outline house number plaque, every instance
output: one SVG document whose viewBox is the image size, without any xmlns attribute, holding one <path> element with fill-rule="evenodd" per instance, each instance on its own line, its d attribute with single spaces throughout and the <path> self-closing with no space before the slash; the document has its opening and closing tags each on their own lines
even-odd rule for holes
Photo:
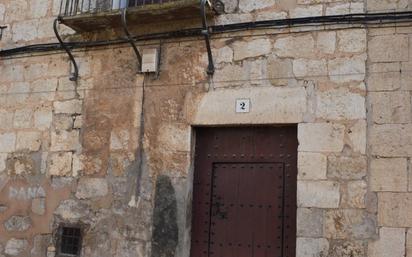
<svg viewBox="0 0 412 257">
<path fill-rule="evenodd" d="M 250 105 L 251 107 L 250 99 L 236 99 L 236 113 L 249 113 L 250 111 Z"/>
</svg>

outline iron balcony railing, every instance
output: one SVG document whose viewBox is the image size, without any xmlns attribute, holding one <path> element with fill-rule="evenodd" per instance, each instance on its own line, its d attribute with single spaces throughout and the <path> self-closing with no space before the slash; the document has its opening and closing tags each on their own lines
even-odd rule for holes
<svg viewBox="0 0 412 257">
<path fill-rule="evenodd" d="M 180 0 L 61 0 L 60 8 L 59 12 L 59 16 L 64 17 L 90 13 L 90 14 L 117 10 L 122 9 L 128 7 L 141 7 L 149 5 L 159 4 L 175 2 Z"/>
</svg>

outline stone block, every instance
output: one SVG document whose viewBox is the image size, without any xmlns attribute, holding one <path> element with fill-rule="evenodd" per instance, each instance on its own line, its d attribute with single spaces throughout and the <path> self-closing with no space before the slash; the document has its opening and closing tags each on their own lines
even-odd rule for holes
<svg viewBox="0 0 412 257">
<path fill-rule="evenodd" d="M 80 146 L 79 137 L 79 131 L 75 130 L 69 131 L 62 130 L 60 131 L 53 131 L 51 134 L 51 151 L 71 151 L 75 150 Z"/>
<path fill-rule="evenodd" d="M 234 22 L 239 23 L 248 22 L 252 20 L 253 19 L 253 15 L 250 13 L 234 13 L 230 14 L 220 15 L 216 17 L 215 22 L 216 25 L 225 25 L 229 23 L 227 22 Z"/>
<path fill-rule="evenodd" d="M 25 153 L 26 152 L 20 153 L 16 152 L 18 153 L 9 154 L 7 159 L 6 162 L 7 172 L 9 176 L 13 176 L 17 175 L 28 176 L 34 175 L 37 173 L 37 169 L 38 159 L 36 161 L 37 154 Z"/>
<path fill-rule="evenodd" d="M 45 130 L 49 129 L 51 125 L 52 121 L 52 117 L 53 117 L 51 108 L 47 107 L 43 107 L 36 110 L 35 109 L 34 116 L 34 125 L 36 129 Z"/>
<path fill-rule="evenodd" d="M 243 61 L 243 68 L 247 68 L 245 69 L 249 71 L 250 85 L 255 85 L 266 84 L 266 81 L 262 81 L 262 78 L 266 78 L 267 77 L 265 73 L 266 71 L 266 60 L 261 59 L 251 60 L 253 59 L 250 59 Z"/>
<path fill-rule="evenodd" d="M 49 175 L 54 176 L 70 176 L 72 173 L 72 152 L 62 152 L 58 153 L 53 153 L 49 155 L 49 169 L 48 171 Z"/>
<path fill-rule="evenodd" d="M 54 129 L 58 130 L 65 130 L 69 131 L 73 129 L 73 118 L 71 115 L 65 114 L 55 114 L 53 120 L 53 125 Z"/>
<path fill-rule="evenodd" d="M 323 8 L 323 6 L 321 5 L 308 5 L 306 6 L 300 6 L 293 8 L 295 9 L 290 10 L 290 17 L 293 18 L 311 17 L 318 16 L 322 16 Z"/>
<path fill-rule="evenodd" d="M 408 185 L 407 162 L 406 158 L 383 158 L 381 159 L 372 159 L 370 166 L 370 189 L 373 191 L 381 191 L 402 192 L 406 192 Z"/>
<path fill-rule="evenodd" d="M 348 133 L 348 134 L 353 152 L 357 153 L 364 154 L 366 153 L 366 149 L 367 127 L 366 120 L 358 120 L 354 125 L 349 128 Z"/>
<path fill-rule="evenodd" d="M 234 53 L 232 49 L 228 46 L 224 46 L 216 50 L 215 51 L 216 60 L 216 64 L 225 63 L 229 63 L 233 62 Z M 205 57 L 207 58 L 207 53 Z"/>
<path fill-rule="evenodd" d="M 24 105 L 29 96 L 30 92 L 30 87 L 29 83 L 23 82 L 15 82 L 17 83 L 12 83 L 7 91 L 7 98 L 6 96 L 8 106 L 15 107 L 20 105 Z"/>
<path fill-rule="evenodd" d="M 268 56 L 267 65 L 267 76 L 269 77 L 271 84 L 276 86 L 283 85 L 287 85 L 289 80 L 294 77 L 292 63 L 291 59 L 280 59 L 273 55 Z"/>
<path fill-rule="evenodd" d="M 297 188 L 297 199 L 298 207 L 303 207 L 326 208 L 338 208 L 340 201 L 340 187 L 338 183 L 330 181 L 298 181 Z"/>
<path fill-rule="evenodd" d="M 354 241 L 338 240 L 335 240 L 331 241 L 330 249 L 328 257 L 363 257 L 367 256 L 366 253 L 366 248 L 367 243 L 360 241 Z"/>
<path fill-rule="evenodd" d="M 412 57 L 410 62 L 403 62 L 401 66 L 401 72 L 398 72 L 399 75 L 400 73 L 401 79 L 401 86 L 402 90 L 412 91 Z M 410 49 L 411 54 L 412 52 L 412 33 L 411 31 L 410 42 L 411 51 Z"/>
<path fill-rule="evenodd" d="M 58 84 L 56 94 L 56 99 L 61 100 L 67 100 L 75 98 L 76 94 L 76 90 L 75 92 L 76 87 L 75 83 L 66 78 L 61 78 L 58 80 Z"/>
<path fill-rule="evenodd" d="M 247 13 L 252 12 L 256 10 L 263 9 L 271 6 L 275 4 L 274 3 L 272 0 L 263 0 L 253 1 L 243 0 L 239 0 L 239 5 L 238 7 L 241 12 L 243 12 Z"/>
<path fill-rule="evenodd" d="M 70 79 L 67 76 L 71 70 L 70 71 L 71 64 L 70 66 L 70 62 L 68 59 L 60 58 L 52 58 L 54 59 L 50 59 L 48 65 L 47 69 L 47 73 L 49 76 L 58 77 L 63 77 L 68 80 Z M 79 84 L 79 88 L 82 87 L 82 83 L 86 82 L 83 80 L 84 81 L 81 80 Z M 60 28 L 64 28 L 66 26 L 62 25 L 61 24 Z"/>
<path fill-rule="evenodd" d="M 54 23 L 53 22 L 55 18 L 53 17 L 47 17 L 49 18 L 44 18 L 39 20 L 37 26 L 38 38 L 46 39 L 47 38 L 53 38 L 55 35 L 53 29 L 53 27 L 49 25 Z M 59 24 L 60 31 L 60 35 L 64 36 L 68 34 L 68 29 L 64 29 L 66 28 L 68 28 L 61 24 Z M 82 72 L 80 68 L 79 70 L 80 75 Z M 79 69 L 80 67 L 80 65 L 79 64 Z"/>
<path fill-rule="evenodd" d="M 77 221 L 81 219 L 83 219 L 88 216 L 90 212 L 88 207 L 87 204 L 83 203 L 79 201 L 71 200 L 65 200 L 60 203 L 60 204 L 55 211 L 54 214 L 61 217 L 62 219 L 70 221 Z"/>
<path fill-rule="evenodd" d="M 393 35 L 388 35 L 376 36 L 371 38 L 368 43 L 368 57 L 371 62 L 387 62 L 408 61 L 409 57 L 409 40 L 408 35 L 397 34 Z"/>
<path fill-rule="evenodd" d="M 310 152 L 341 152 L 343 148 L 344 143 L 343 143 L 345 128 L 344 126 L 339 124 L 323 123 L 302 123 L 298 125 L 298 129 L 299 151 Z"/>
<path fill-rule="evenodd" d="M 31 222 L 32 224 L 30 217 L 24 216 L 11 216 L 4 224 L 5 229 L 9 232 L 20 232 L 28 230 L 32 225 Z"/>
<path fill-rule="evenodd" d="M 341 209 L 337 210 L 327 210 L 325 214 L 325 237 L 333 239 L 344 239 L 348 240 L 361 239 L 368 239 L 373 238 L 376 234 L 376 223 L 373 218 L 368 216 L 366 212 L 362 209 Z"/>
<path fill-rule="evenodd" d="M 288 14 L 287 12 L 283 11 L 276 11 L 272 9 L 273 10 L 263 10 L 258 13 L 257 14 L 256 21 L 277 20 L 287 18 Z"/>
<path fill-rule="evenodd" d="M 327 75 L 327 65 L 326 60 L 303 59 L 295 59 L 293 62 L 293 72 L 296 77 L 317 76 L 322 76 Z"/>
<path fill-rule="evenodd" d="M 371 148 L 371 154 L 382 157 L 405 157 L 412 156 L 412 124 L 385 124 L 383 125 L 375 125 L 370 128 L 369 138 L 369 144 Z"/>
<path fill-rule="evenodd" d="M 32 94 L 30 99 L 33 101 L 38 102 L 46 102 L 53 101 L 55 97 L 57 86 L 57 79 L 40 79 L 31 83 Z"/>
<path fill-rule="evenodd" d="M 16 150 L 22 151 L 20 150 L 27 150 L 35 152 L 36 151 L 40 150 L 40 147 L 42 142 L 41 137 L 41 133 L 36 131 L 19 131 L 18 133 L 17 131 Z"/>
<path fill-rule="evenodd" d="M 351 2 L 350 5 L 350 13 L 354 14 L 363 13 L 365 12 L 365 7 L 364 2 Z"/>
<path fill-rule="evenodd" d="M 14 133 L 0 133 L 0 152 L 4 153 L 8 153 L 16 151 L 15 150 L 16 138 L 16 134 Z"/>
<path fill-rule="evenodd" d="M 13 123 L 14 128 L 32 128 L 33 120 L 33 110 L 30 108 L 26 108 L 22 109 L 15 110 Z"/>
<path fill-rule="evenodd" d="M 84 168 L 83 159 L 83 157 L 84 156 L 75 154 L 76 155 L 73 155 L 72 171 L 72 175 L 75 177 L 77 177 Z"/>
<path fill-rule="evenodd" d="M 38 81 L 40 81 L 44 79 L 44 75 L 46 74 L 50 75 L 48 72 L 48 66 L 47 62 L 35 62 L 25 66 L 24 77 L 26 81 L 40 80 Z"/>
<path fill-rule="evenodd" d="M 336 36 L 336 32 L 332 31 L 327 31 L 329 32 L 318 32 L 317 37 L 316 44 L 316 48 L 322 53 L 328 54 L 332 54 L 335 52 L 336 48 L 336 43 L 337 39 Z"/>
<path fill-rule="evenodd" d="M 408 91 L 398 91 L 394 92 L 369 92 L 370 108 L 373 122 L 378 124 L 391 123 L 410 123 L 412 119 L 412 110 L 411 99 L 410 95 Z"/>
<path fill-rule="evenodd" d="M 234 84 L 238 85 L 242 85 L 244 82 L 242 81 L 248 80 L 250 71 L 244 67 L 236 64 L 229 64 L 225 65 L 221 68 L 217 69 L 215 73 L 214 78 L 216 81 L 223 81 L 220 87 L 224 87 L 228 85 L 226 84 L 232 85 Z M 230 81 L 230 84 L 228 82 L 226 81 Z"/>
<path fill-rule="evenodd" d="M 83 116 L 79 115 L 80 116 L 76 116 L 73 124 L 73 128 L 76 129 L 81 129 L 83 125 Z"/>
<path fill-rule="evenodd" d="M 75 100 L 61 101 L 57 101 L 53 103 L 54 111 L 57 114 L 81 114 L 82 112 L 82 100 L 78 100 L 74 99 Z"/>
<path fill-rule="evenodd" d="M 328 61 L 329 75 L 331 81 L 338 83 L 344 83 L 356 81 L 362 81 L 365 79 L 366 69 L 366 55 L 362 54 L 363 55 L 356 55 L 351 57 L 339 58 L 332 59 Z"/>
<path fill-rule="evenodd" d="M 324 154 L 318 153 L 302 152 L 298 152 L 298 180 L 319 180 L 326 179 L 327 169 L 327 158 Z"/>
<path fill-rule="evenodd" d="M 338 42 L 338 51 L 344 52 L 347 53 L 357 53 L 364 52 L 366 49 L 366 41 L 367 43 L 366 34 L 366 30 L 364 29 L 349 29 L 347 30 L 340 30 L 337 32 Z"/>
<path fill-rule="evenodd" d="M 23 21 L 15 22 L 12 27 L 11 29 L 12 33 L 12 39 L 14 42 L 23 41 L 29 41 L 33 40 L 37 38 L 37 29 L 36 22 L 33 20 L 25 20 Z"/>
<path fill-rule="evenodd" d="M 196 99 L 188 106 L 186 106 L 186 110 L 192 110 L 188 113 L 188 123 L 195 125 L 240 124 L 264 124 L 287 123 L 298 123 L 303 121 L 303 117 L 306 110 L 306 90 L 302 87 L 291 88 L 269 87 L 253 87 L 255 88 L 233 89 L 228 89 L 211 91 L 201 97 Z M 235 101 L 240 98 L 249 98 L 251 102 L 252 107 L 250 112 L 239 115 L 235 112 Z M 215 114 L 220 112 L 220 116 Z"/>
<path fill-rule="evenodd" d="M 362 180 L 358 180 L 360 181 L 349 181 L 346 185 L 342 185 L 343 190 L 342 195 L 342 200 L 341 207 L 346 208 L 357 208 L 361 209 L 366 207 L 366 197 L 368 189 L 367 187 L 367 183 Z"/>
<path fill-rule="evenodd" d="M 10 21 L 15 21 L 24 19 L 26 17 L 23 15 L 21 15 L 22 11 L 20 10 L 27 10 L 28 8 L 28 4 L 26 1 L 22 0 L 16 0 L 12 2 L 14 3 L 7 6 L 7 11 L 5 14 L 5 21 L 12 22 Z M 1 3 L 5 3 L 7 2 L 3 2 Z"/>
<path fill-rule="evenodd" d="M 52 243 L 52 235 L 48 234 L 41 234 L 43 235 L 38 235 L 34 236 L 33 242 L 33 246 L 31 250 L 30 251 L 30 257 L 45 257 L 45 256 L 47 253 L 47 249 L 50 243 L 51 241 Z"/>
<path fill-rule="evenodd" d="M 366 176 L 367 172 L 367 160 L 365 156 L 355 156 L 351 157 L 347 156 L 342 156 L 328 155 L 328 178 L 332 179 L 353 180 L 361 180 Z"/>
<path fill-rule="evenodd" d="M 0 129 L 5 129 L 3 130 L 11 129 L 13 126 L 13 116 L 14 116 L 13 112 L 6 110 L 1 110 L 0 108 Z"/>
<path fill-rule="evenodd" d="M 310 208 L 297 208 L 297 237 L 313 237 L 318 238 L 323 236 L 324 216 L 324 212 L 322 209 Z"/>
<path fill-rule="evenodd" d="M 277 39 L 274 45 L 274 50 L 275 54 L 279 57 L 300 58 L 310 58 L 314 56 L 315 52 L 315 40 L 311 34 L 306 34 L 308 35 L 290 36 L 283 37 Z"/>
<path fill-rule="evenodd" d="M 29 245 L 27 240 L 23 239 L 21 239 L 11 238 L 11 239 L 7 241 L 5 248 L 5 254 L 12 256 L 17 256 L 19 255 L 27 249 Z"/>
<path fill-rule="evenodd" d="M 340 15 L 349 14 L 350 12 L 350 3 L 338 3 L 336 4 L 331 6 L 327 6 L 326 9 L 326 15 Z"/>
<path fill-rule="evenodd" d="M 382 227 L 379 231 L 379 239 L 368 244 L 368 257 L 405 257 L 405 228 L 392 228 Z"/>
<path fill-rule="evenodd" d="M 373 63 L 368 65 L 369 71 L 367 82 L 369 91 L 392 91 L 401 88 L 401 67 L 399 63 Z"/>
<path fill-rule="evenodd" d="M 77 189 L 76 194 L 75 194 L 78 199 L 86 199 L 103 197 L 107 195 L 109 191 L 109 187 L 107 182 L 106 179 L 102 178 L 81 178 L 79 181 Z"/>
<path fill-rule="evenodd" d="M 347 120 L 366 119 L 366 113 L 365 100 L 364 96 L 355 93 L 351 93 L 346 90 L 331 90 L 317 93 L 317 107 L 316 112 L 317 116 L 324 119 L 333 120 Z"/>
<path fill-rule="evenodd" d="M 14 82 L 23 81 L 24 79 L 24 75 L 23 77 L 24 71 L 24 67 L 21 65 L 14 64 L 10 64 L 8 65 L 2 65 L 0 68 L 0 74 L 2 74 L 2 76 L 0 78 L 0 82 Z"/>
<path fill-rule="evenodd" d="M 412 227 L 412 215 L 410 215 L 412 212 L 412 193 L 401 193 L 383 192 L 379 192 L 378 195 L 378 226 L 397 227 Z"/>
<path fill-rule="evenodd" d="M 389 1 L 375 0 L 367 0 L 367 7 L 368 11 L 397 11 L 402 8 L 402 4 L 401 3 L 406 1 L 398 0 Z"/>
<path fill-rule="evenodd" d="M 254 58 L 271 53 L 272 49 L 272 44 L 270 40 L 266 38 L 259 38 L 261 39 L 256 39 L 249 41 L 235 41 L 233 44 L 234 59 L 235 61 L 239 61 L 248 58 Z"/>
<path fill-rule="evenodd" d="M 329 249 L 329 243 L 327 239 L 321 238 L 297 238 L 296 245 L 296 256 L 299 257 L 311 257 L 318 256 L 320 257 L 327 256 Z"/>
<path fill-rule="evenodd" d="M 30 7 L 29 14 L 31 18 L 41 18 L 46 16 L 48 9 L 48 5 L 49 1 L 47 0 L 38 0 L 36 1 L 30 2 Z"/>
<path fill-rule="evenodd" d="M 81 57 L 77 59 L 79 67 L 79 76 L 83 78 L 89 77 L 92 74 L 91 69 L 93 63 L 91 58 L 84 56 L 86 57 Z M 63 28 L 61 28 L 67 30 L 67 27 Z M 69 30 L 68 32 L 70 33 Z"/>
</svg>

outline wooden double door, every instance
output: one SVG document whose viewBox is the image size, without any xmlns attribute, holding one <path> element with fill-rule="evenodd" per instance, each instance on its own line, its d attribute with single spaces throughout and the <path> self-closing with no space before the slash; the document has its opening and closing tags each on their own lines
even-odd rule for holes
<svg viewBox="0 0 412 257">
<path fill-rule="evenodd" d="M 197 128 L 196 133 L 195 164 L 192 212 L 192 230 L 191 257 L 295 257 L 296 225 L 296 191 L 297 169 L 297 128 L 292 125 L 282 127 L 248 127 L 226 128 Z"/>
</svg>

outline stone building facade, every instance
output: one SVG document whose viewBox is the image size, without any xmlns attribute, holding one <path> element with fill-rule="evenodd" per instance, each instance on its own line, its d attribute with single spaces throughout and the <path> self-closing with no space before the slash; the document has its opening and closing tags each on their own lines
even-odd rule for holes
<svg viewBox="0 0 412 257">
<path fill-rule="evenodd" d="M 74 54 L 79 64 L 80 77 L 77 83 L 69 80 L 71 68 L 69 60 L 63 51 L 29 52 L 0 57 L 0 256 L 57 256 L 59 225 L 76 223 L 83 231 L 81 256 L 190 257 L 192 195 L 194 164 L 194 143 L 196 128 L 200 126 L 297 125 L 298 155 L 296 257 L 412 257 L 412 26 L 408 22 L 370 25 L 357 23 L 256 29 L 212 35 L 211 44 L 216 67 L 215 76 L 209 77 L 205 72 L 208 62 L 204 40 L 200 37 L 172 38 L 137 42 L 139 49 L 154 47 L 161 49 L 159 74 L 137 74 L 136 56 L 128 43 L 75 49 Z M 359 13 L 404 12 L 412 9 L 412 1 L 404 0 L 224 0 L 225 12 L 212 18 L 211 23 L 220 25 L 256 21 Z M 1 0 L 0 5 L 0 25 L 6 25 L 0 43 L 1 50 L 30 45 L 56 42 L 52 27 L 53 21 L 58 14 L 60 0 Z M 81 34 L 61 25 L 60 29 L 67 40 L 82 41 L 119 37 L 118 30 Z M 188 22 L 163 25 L 155 23 L 132 29 L 136 34 L 185 27 Z M 235 113 L 235 100 L 248 97 L 253 105 L 249 113 Z M 166 233 L 155 234 L 160 225 Z"/>
</svg>

